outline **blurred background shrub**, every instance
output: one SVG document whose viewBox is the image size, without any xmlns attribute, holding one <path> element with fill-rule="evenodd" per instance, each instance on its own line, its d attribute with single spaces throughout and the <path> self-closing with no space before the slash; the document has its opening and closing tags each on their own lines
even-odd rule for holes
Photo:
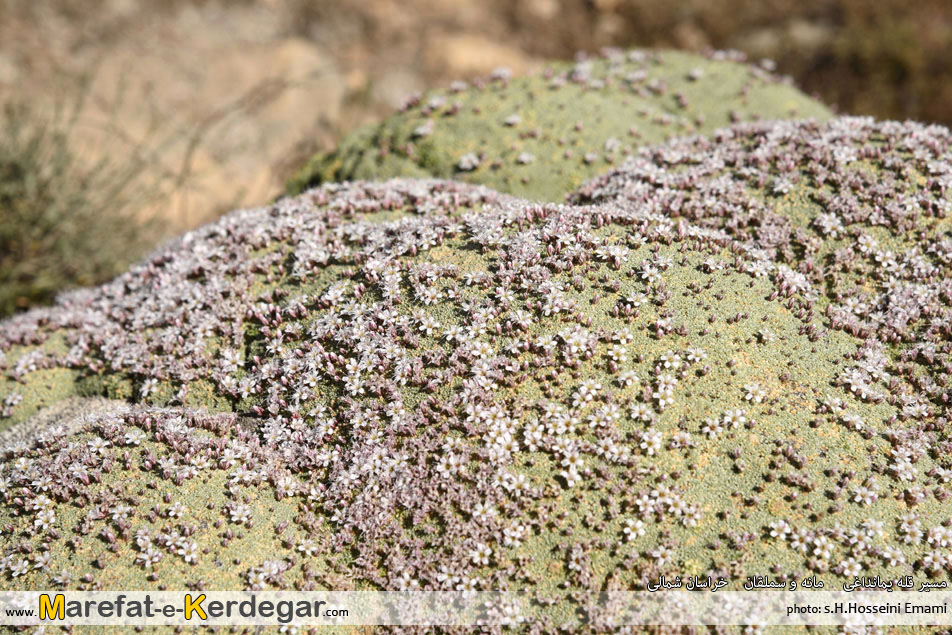
<svg viewBox="0 0 952 635">
<path fill-rule="evenodd" d="M 0 114 L 0 314 L 8 314 L 35 304 L 49 302 L 61 289 L 101 282 L 119 273 L 152 246 L 160 236 L 161 219 L 143 216 L 147 201 L 157 193 L 145 188 L 140 177 L 151 165 L 135 157 L 121 157 L 116 160 L 101 159 L 86 165 L 78 158 L 70 140 L 76 121 L 78 102 L 71 111 L 59 110 L 40 116 L 27 103 L 5 103 Z"/>
</svg>

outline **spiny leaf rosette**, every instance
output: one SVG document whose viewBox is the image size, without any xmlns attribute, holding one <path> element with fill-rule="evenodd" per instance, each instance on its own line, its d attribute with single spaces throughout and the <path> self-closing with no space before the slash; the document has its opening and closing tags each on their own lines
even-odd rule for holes
<svg viewBox="0 0 952 635">
<path fill-rule="evenodd" d="M 748 574 L 847 576 L 863 573 L 947 575 L 949 458 L 943 429 L 933 411 L 909 412 L 904 403 L 852 391 L 841 378 L 852 369 L 885 373 L 863 337 L 831 327 L 807 278 L 712 230 L 632 205 L 572 206 L 528 203 L 478 187 L 436 180 L 329 185 L 265 208 L 236 212 L 177 241 L 110 284 L 64 297 L 55 308 L 35 310 L 2 324 L 7 400 L 14 386 L 54 372 L 74 373 L 78 387 L 140 402 L 82 420 L 64 434 L 54 426 L 23 434 L 1 462 L 3 575 L 9 588 L 221 588 L 527 590 L 539 600 L 559 599 L 538 627 L 549 633 L 586 600 L 566 589 L 640 588 L 661 574 L 724 576 L 738 589 Z"/>
<path fill-rule="evenodd" d="M 744 56 L 735 52 L 717 52 L 704 56 L 674 51 L 606 51 L 603 56 L 552 65 L 538 76 L 512 77 L 504 70 L 471 85 L 456 81 L 449 90 L 411 99 L 401 112 L 347 136 L 335 150 L 315 156 L 288 186 L 292 195 L 318 183 L 398 177 L 439 177 L 481 184 L 534 200 L 560 201 L 585 180 L 622 161 L 638 147 L 693 133 L 707 133 L 736 121 L 832 117 L 828 109 L 764 68 L 741 63 Z"/>
</svg>

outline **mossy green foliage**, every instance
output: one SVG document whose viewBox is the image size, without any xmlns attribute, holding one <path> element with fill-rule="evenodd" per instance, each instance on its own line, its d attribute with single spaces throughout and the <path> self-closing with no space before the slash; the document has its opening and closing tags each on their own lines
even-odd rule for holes
<svg viewBox="0 0 952 635">
<path fill-rule="evenodd" d="M 587 179 L 624 160 L 636 148 L 692 133 L 706 133 L 739 120 L 803 118 L 827 119 L 832 115 L 827 108 L 761 69 L 724 59 L 671 51 L 648 52 L 636 51 L 627 54 L 619 52 L 573 64 L 555 64 L 538 76 L 492 79 L 475 87 L 428 94 L 411 106 L 376 125 L 367 126 L 344 138 L 336 150 L 316 156 L 287 186 L 291 194 L 317 184 L 349 180 L 431 176 L 477 183 L 534 200 L 558 201 Z"/>
</svg>

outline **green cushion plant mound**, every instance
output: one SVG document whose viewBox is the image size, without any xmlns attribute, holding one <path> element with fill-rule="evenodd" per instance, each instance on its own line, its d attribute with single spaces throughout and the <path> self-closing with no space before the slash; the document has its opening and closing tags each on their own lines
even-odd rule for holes
<svg viewBox="0 0 952 635">
<path fill-rule="evenodd" d="M 335 243 L 322 244 L 323 251 L 312 253 L 313 262 L 301 262 L 302 249 L 293 254 L 254 226 L 269 224 L 269 214 L 298 215 L 315 234 L 306 244 L 355 221 L 412 220 L 408 215 L 458 215 L 504 197 L 488 189 L 458 184 L 408 181 L 396 186 L 370 184 L 327 186 L 269 209 L 235 213 L 218 223 L 186 235 L 105 286 L 65 293 L 53 308 L 41 308 L 6 320 L 0 333 L 0 427 L 25 421 L 40 409 L 71 396 L 104 396 L 152 405 L 184 405 L 230 411 L 238 404 L 233 394 L 215 391 L 222 369 L 229 368 L 265 327 L 244 315 L 263 293 L 285 294 L 283 285 L 303 267 L 328 268 L 321 279 L 340 274 L 340 267 L 334 266 Z M 181 257 L 199 236 L 210 236 L 197 249 L 214 249 L 196 262 Z M 220 242 L 212 248 L 209 241 L 217 238 Z"/>
<path fill-rule="evenodd" d="M 848 380 L 856 365 L 875 370 L 882 354 L 874 342 L 828 326 L 811 283 L 785 264 L 774 263 L 721 232 L 620 203 L 586 207 L 530 203 L 477 187 L 438 181 L 398 181 L 327 186 L 262 209 L 240 211 L 184 237 L 113 282 L 3 323 L 0 349 L 6 357 L 5 399 L 35 374 L 66 370 L 79 378 L 75 392 L 100 390 L 141 403 L 91 418 L 63 435 L 50 428 L 9 448 L 0 466 L 2 573 L 9 588 L 137 588 L 164 585 L 223 588 L 527 590 L 535 599 L 560 598 L 537 624 L 546 633 L 586 606 L 570 589 L 640 588 L 661 574 L 724 576 L 738 590 L 748 574 L 817 574 L 831 584 L 860 573 L 945 575 L 939 543 L 946 538 L 949 468 L 943 431 L 895 400 L 855 391 Z M 887 394 L 891 377 L 882 373 L 867 385 Z"/>
<path fill-rule="evenodd" d="M 817 289 L 816 311 L 824 313 L 825 324 L 866 341 L 866 349 L 876 353 L 859 362 L 844 378 L 855 394 L 900 404 L 905 415 L 927 429 L 938 426 L 938 438 L 945 439 L 946 410 L 951 397 L 947 381 L 952 368 L 952 222 L 952 135 L 946 127 L 845 117 L 823 124 L 812 122 L 783 122 L 740 125 L 717 132 L 710 138 L 693 137 L 645 150 L 625 164 L 586 184 L 570 197 L 576 203 L 608 202 L 724 231 L 773 261 L 790 266 L 803 281 Z M 888 391 L 874 388 L 876 382 L 888 384 Z"/>
<path fill-rule="evenodd" d="M 344 138 L 335 150 L 315 156 L 289 184 L 292 195 L 319 183 L 399 177 L 439 177 L 477 183 L 534 200 L 558 201 L 584 181 L 623 161 L 636 148 L 693 133 L 707 133 L 736 121 L 805 118 L 829 119 L 830 110 L 762 68 L 741 63 L 739 54 L 719 52 L 704 56 L 674 51 L 608 51 L 601 57 L 584 59 L 574 64 L 558 63 L 536 76 L 512 77 L 503 71 L 475 84 L 456 83 L 448 90 L 411 100 L 403 110 L 378 124 L 367 126 Z"/>
</svg>

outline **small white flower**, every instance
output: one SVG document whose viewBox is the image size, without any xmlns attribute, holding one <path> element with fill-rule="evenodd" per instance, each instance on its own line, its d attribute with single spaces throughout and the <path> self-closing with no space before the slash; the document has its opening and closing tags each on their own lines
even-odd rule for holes
<svg viewBox="0 0 952 635">
<path fill-rule="evenodd" d="M 853 501 L 864 505 L 869 506 L 878 499 L 878 493 L 873 483 L 856 487 L 853 491 Z"/>
<path fill-rule="evenodd" d="M 758 383 L 749 383 L 744 387 L 745 393 L 745 400 L 760 404 L 766 396 L 766 392 Z"/>
<path fill-rule="evenodd" d="M 654 559 L 657 566 L 662 566 L 672 560 L 674 556 L 674 550 L 671 548 L 663 545 L 650 552 L 651 557 Z"/>
<path fill-rule="evenodd" d="M 632 419 L 650 423 L 654 418 L 654 412 L 650 407 L 642 403 L 637 403 L 632 406 L 629 412 Z"/>
<path fill-rule="evenodd" d="M 15 578 L 24 575 L 29 572 L 30 568 L 29 562 L 24 558 L 20 558 L 10 567 L 11 575 Z"/>
<path fill-rule="evenodd" d="M 97 453 L 103 453 L 110 446 L 109 442 L 97 436 L 92 439 L 88 441 L 87 446 L 92 452 Z"/>
<path fill-rule="evenodd" d="M 627 542 L 633 541 L 636 538 L 644 535 L 646 530 L 645 523 L 641 520 L 633 519 L 629 518 L 624 521 L 623 532 Z"/>
<path fill-rule="evenodd" d="M 686 359 L 691 363 L 698 363 L 702 361 L 707 358 L 707 352 L 700 348 L 691 348 L 686 351 Z"/>
<path fill-rule="evenodd" d="M 239 524 L 245 524 L 251 520 L 251 509 L 248 505 L 240 504 L 236 504 L 231 507 L 230 514 L 231 522 Z"/>
<path fill-rule="evenodd" d="M 179 501 L 175 501 L 170 507 L 167 511 L 167 516 L 171 518 L 180 518 L 183 514 L 187 512 L 187 507 Z"/>
<path fill-rule="evenodd" d="M 862 573 L 862 566 L 854 557 L 850 557 L 840 563 L 838 568 L 841 574 L 846 577 L 856 577 Z"/>
<path fill-rule="evenodd" d="M 307 556 L 312 556 L 318 551 L 318 546 L 315 540 L 308 538 L 302 541 L 297 545 L 297 550 Z"/>
<path fill-rule="evenodd" d="M 783 538 L 791 532 L 791 528 L 789 524 L 786 520 L 778 520 L 770 523 L 769 527 L 770 531 L 769 536 L 776 538 Z"/>
<path fill-rule="evenodd" d="M 471 560 L 474 565 L 479 565 L 484 566 L 488 565 L 493 552 L 491 548 L 484 543 L 478 543 L 475 548 L 471 550 L 469 554 Z"/>
<path fill-rule="evenodd" d="M 522 152 L 517 156 L 516 161 L 518 164 L 525 165 L 535 162 L 536 158 L 534 154 L 527 152 Z"/>
<path fill-rule="evenodd" d="M 712 438 L 722 432 L 723 428 L 719 420 L 708 418 L 704 420 L 704 422 L 701 431 L 710 438 Z"/>
<path fill-rule="evenodd" d="M 124 443 L 127 445 L 138 445 L 146 438 L 146 434 L 141 430 L 137 428 L 131 428 L 124 436 Z"/>
<path fill-rule="evenodd" d="M 662 443 L 662 434 L 660 431 L 650 430 L 644 433 L 640 443 L 640 447 L 648 456 L 652 456 L 661 449 Z"/>
<path fill-rule="evenodd" d="M 466 153 L 457 161 L 457 168 L 461 171 L 474 171 L 480 164 L 480 157 L 474 153 Z"/>
<path fill-rule="evenodd" d="M 735 428 L 747 422 L 744 410 L 737 409 L 735 410 L 729 410 L 724 413 L 723 420 L 725 427 Z"/>
</svg>

